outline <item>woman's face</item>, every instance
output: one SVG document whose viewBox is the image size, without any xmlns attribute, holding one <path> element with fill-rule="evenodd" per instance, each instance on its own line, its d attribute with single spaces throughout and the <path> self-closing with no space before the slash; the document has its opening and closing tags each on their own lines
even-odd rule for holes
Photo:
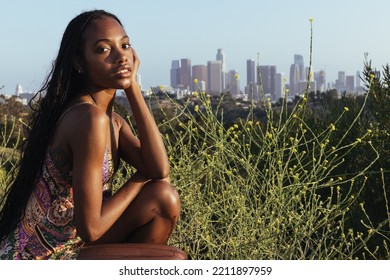
<svg viewBox="0 0 390 280">
<path fill-rule="evenodd" d="M 83 56 L 81 60 L 81 66 L 85 74 L 86 86 L 91 90 L 118 89 L 123 89 L 129 87 L 131 83 L 131 74 L 133 70 L 133 65 L 134 59 L 128 36 L 122 26 L 114 19 L 110 17 L 102 17 L 104 18 L 94 20 L 85 31 L 84 35 Z"/>
</svg>

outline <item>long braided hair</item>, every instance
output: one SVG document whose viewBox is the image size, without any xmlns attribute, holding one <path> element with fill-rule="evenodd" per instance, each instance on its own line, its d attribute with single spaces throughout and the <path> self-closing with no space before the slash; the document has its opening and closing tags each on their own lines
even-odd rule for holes
<svg viewBox="0 0 390 280">
<path fill-rule="evenodd" d="M 122 25 L 119 19 L 114 15 L 103 10 L 92 10 L 80 14 L 70 21 L 63 35 L 57 57 L 54 61 L 51 70 L 42 87 L 35 96 L 33 100 L 39 99 L 35 104 L 30 103 L 33 113 L 32 121 L 29 125 L 28 140 L 22 148 L 22 157 L 19 163 L 15 179 L 7 188 L 5 196 L 1 200 L 2 208 L 0 211 L 0 241 L 13 231 L 23 217 L 27 202 L 33 191 L 39 177 L 46 153 L 55 130 L 57 122 L 70 100 L 82 91 L 83 83 L 83 79 L 74 66 L 74 60 L 76 56 L 82 57 L 82 50 L 83 36 L 84 32 L 93 20 L 105 17 L 112 17 Z"/>
</svg>

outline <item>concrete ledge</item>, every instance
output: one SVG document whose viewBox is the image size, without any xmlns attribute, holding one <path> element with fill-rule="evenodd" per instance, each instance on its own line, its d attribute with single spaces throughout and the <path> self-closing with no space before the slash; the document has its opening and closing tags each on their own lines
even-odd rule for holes
<svg viewBox="0 0 390 280">
<path fill-rule="evenodd" d="M 81 249 L 78 256 L 77 260 L 187 260 L 187 254 L 177 247 L 165 245 L 160 245 L 141 243 L 127 243 L 123 244 L 106 244 L 86 246 Z"/>
</svg>

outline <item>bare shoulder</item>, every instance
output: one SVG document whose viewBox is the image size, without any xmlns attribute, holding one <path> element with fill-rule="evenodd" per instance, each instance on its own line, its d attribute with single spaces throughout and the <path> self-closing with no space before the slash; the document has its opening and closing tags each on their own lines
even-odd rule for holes
<svg viewBox="0 0 390 280">
<path fill-rule="evenodd" d="M 124 126 L 128 125 L 125 119 L 117 113 L 115 112 L 113 112 L 112 117 L 114 124 L 120 129 Z"/>
<path fill-rule="evenodd" d="M 86 103 L 88 104 L 83 104 L 78 106 L 69 112 L 64 116 L 64 124 L 70 131 L 77 130 L 82 133 L 84 130 L 88 130 L 102 126 L 107 126 L 109 119 L 105 112 L 94 105 Z"/>
<path fill-rule="evenodd" d="M 73 162 L 73 151 L 75 147 L 75 143 L 83 143 L 87 142 L 88 134 L 94 134 L 95 136 L 100 135 L 104 137 L 105 128 L 108 124 L 108 119 L 105 113 L 91 104 L 82 104 L 69 109 L 68 109 L 58 123 L 57 127 L 52 139 L 50 147 L 50 153 L 52 160 L 57 168 L 62 171 L 66 172 L 70 170 Z"/>
<path fill-rule="evenodd" d="M 64 144 L 68 145 L 74 140 L 80 140 L 88 138 L 88 134 L 105 134 L 109 123 L 109 120 L 105 112 L 101 110 L 92 104 L 85 103 L 77 106 L 68 111 L 63 117 L 58 124 L 53 140 L 53 144 Z"/>
</svg>

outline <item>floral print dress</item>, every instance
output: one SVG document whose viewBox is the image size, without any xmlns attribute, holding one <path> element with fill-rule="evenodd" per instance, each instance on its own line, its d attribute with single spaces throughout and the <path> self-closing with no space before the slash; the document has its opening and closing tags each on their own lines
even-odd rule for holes
<svg viewBox="0 0 390 280">
<path fill-rule="evenodd" d="M 71 174 L 65 174 L 60 172 L 55 166 L 48 150 L 39 179 L 27 204 L 24 217 L 18 224 L 16 228 L 0 245 L 0 259 L 76 259 L 80 249 L 84 244 L 81 238 L 77 235 L 77 231 L 73 222 L 74 209 L 72 179 Z M 103 165 L 103 178 L 102 182 L 103 194 L 103 200 L 111 195 L 112 191 L 111 184 L 114 171 L 112 158 L 108 148 L 106 148 Z"/>
</svg>

